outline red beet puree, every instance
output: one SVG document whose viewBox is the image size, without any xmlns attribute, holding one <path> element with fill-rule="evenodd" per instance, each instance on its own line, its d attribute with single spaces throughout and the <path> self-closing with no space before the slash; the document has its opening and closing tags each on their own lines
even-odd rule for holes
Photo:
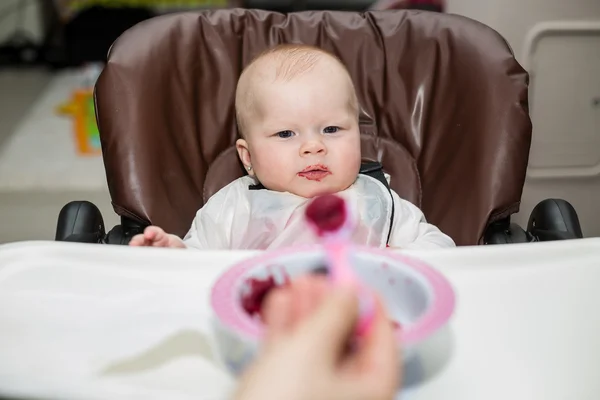
<svg viewBox="0 0 600 400">
<path fill-rule="evenodd" d="M 251 278 L 246 281 L 250 288 L 247 294 L 243 296 L 241 300 L 243 309 L 251 316 L 261 316 L 262 306 L 266 297 L 270 291 L 278 286 L 273 276 L 263 279 Z M 389 320 L 395 330 L 400 330 L 401 326 L 396 320 Z M 318 269 L 312 273 L 318 273 L 327 272 Z M 290 283 L 287 279 L 283 286 L 287 285 Z"/>
<path fill-rule="evenodd" d="M 277 286 L 277 285 L 273 276 L 269 276 L 268 278 L 264 279 L 251 278 L 246 281 L 250 288 L 247 294 L 243 296 L 241 300 L 243 309 L 251 316 L 259 315 L 260 316 L 263 303 L 268 293 Z"/>
<path fill-rule="evenodd" d="M 336 231 L 341 228 L 347 218 L 344 200 L 340 197 L 335 195 L 326 195 L 315 198 L 306 209 L 306 218 L 316 226 L 319 234 Z"/>
</svg>

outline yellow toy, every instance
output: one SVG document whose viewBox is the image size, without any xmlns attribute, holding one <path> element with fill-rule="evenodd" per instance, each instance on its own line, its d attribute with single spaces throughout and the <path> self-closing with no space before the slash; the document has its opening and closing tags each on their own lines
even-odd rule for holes
<svg viewBox="0 0 600 400">
<path fill-rule="evenodd" d="M 70 102 L 60 105 L 57 111 L 63 115 L 68 115 L 72 117 L 74 121 L 74 130 L 77 149 L 78 153 L 82 155 L 97 155 L 101 154 L 101 149 L 99 131 L 96 123 L 94 102 L 93 95 L 93 89 L 80 88 L 74 91 Z"/>
</svg>

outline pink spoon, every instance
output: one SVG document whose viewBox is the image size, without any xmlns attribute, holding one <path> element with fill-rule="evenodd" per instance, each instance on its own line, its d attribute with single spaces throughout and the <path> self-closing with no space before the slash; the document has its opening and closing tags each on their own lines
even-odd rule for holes
<svg viewBox="0 0 600 400">
<path fill-rule="evenodd" d="M 358 279 L 352 269 L 350 258 L 352 251 L 351 235 L 355 227 L 355 222 L 344 199 L 335 195 L 325 195 L 315 198 L 308 206 L 305 213 L 306 218 L 318 237 L 321 238 L 327 257 L 329 272 L 328 276 L 333 285 L 341 285 L 352 286 L 358 289 L 359 295 L 359 318 L 356 329 L 356 334 L 362 336 L 368 331 L 375 314 L 375 307 L 373 295 Z"/>
</svg>

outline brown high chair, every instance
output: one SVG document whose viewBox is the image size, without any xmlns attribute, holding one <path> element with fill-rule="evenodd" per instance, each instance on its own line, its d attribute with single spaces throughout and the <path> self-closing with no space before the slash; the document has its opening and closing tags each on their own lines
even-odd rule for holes
<svg viewBox="0 0 600 400">
<path fill-rule="evenodd" d="M 506 41 L 491 28 L 461 16 L 422 11 L 318 12 L 280 13 L 256 10 L 237 9 L 180 13 L 147 20 L 126 31 L 112 46 L 106 66 L 95 87 L 96 110 L 108 185 L 115 211 L 123 222 L 106 234 L 99 210 L 91 203 L 75 200 L 64 207 L 59 216 L 56 240 L 125 244 L 150 223 L 184 237 L 196 213 L 217 190 L 244 174 L 234 146 L 238 136 L 233 105 L 236 82 L 244 66 L 263 50 L 279 43 L 300 43 L 318 46 L 336 54 L 347 66 L 354 81 L 363 111 L 360 118 L 363 159 L 380 163 L 391 178 L 391 187 L 403 198 L 420 207 L 428 220 L 453 238 L 458 245 L 522 242 L 582 237 L 576 213 L 566 201 L 550 199 L 540 203 L 532 213 L 527 231 L 510 222 L 510 215 L 518 211 L 527 167 L 532 128 L 528 112 L 528 75 L 516 61 Z"/>
</svg>

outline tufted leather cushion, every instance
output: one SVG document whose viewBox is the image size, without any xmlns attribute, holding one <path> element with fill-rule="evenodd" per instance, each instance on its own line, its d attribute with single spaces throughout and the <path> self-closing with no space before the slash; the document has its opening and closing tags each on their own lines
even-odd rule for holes
<svg viewBox="0 0 600 400">
<path fill-rule="evenodd" d="M 373 11 L 364 13 L 315 11 L 287 14 L 254 10 L 233 9 L 182 13 L 155 18 L 141 23 L 123 34 L 113 45 L 106 66 L 96 86 L 97 115 L 109 188 L 117 214 L 158 225 L 181 236 L 186 233 L 196 212 L 217 189 L 244 173 L 233 147 L 238 134 L 234 116 L 234 95 L 237 78 L 244 66 L 263 49 L 279 43 L 303 43 L 317 45 L 338 55 L 350 70 L 364 112 L 361 118 L 363 157 L 381 161 L 392 178 L 392 187 L 402 196 L 421 207 L 428 219 L 463 245 L 480 243 L 487 224 L 518 211 L 527 164 L 531 137 L 531 125 L 527 108 L 528 75 L 517 63 L 504 39 L 489 27 L 461 16 L 415 11 Z"/>
</svg>

